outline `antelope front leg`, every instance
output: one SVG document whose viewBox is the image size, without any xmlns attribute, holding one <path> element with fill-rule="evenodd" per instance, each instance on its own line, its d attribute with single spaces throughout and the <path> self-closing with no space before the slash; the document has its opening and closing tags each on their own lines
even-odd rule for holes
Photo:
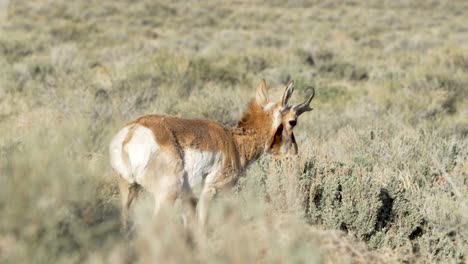
<svg viewBox="0 0 468 264">
<path fill-rule="evenodd" d="M 200 197 L 198 204 L 198 212 L 197 210 L 199 222 L 202 228 L 205 229 L 207 224 L 208 218 L 208 212 L 210 203 L 213 199 L 216 193 L 216 188 L 215 188 L 211 186 L 205 186 L 202 191 Z"/>
</svg>

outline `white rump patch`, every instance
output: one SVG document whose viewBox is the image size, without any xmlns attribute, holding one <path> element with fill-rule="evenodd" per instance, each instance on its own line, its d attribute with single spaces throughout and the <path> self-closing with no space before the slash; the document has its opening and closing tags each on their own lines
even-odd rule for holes
<svg viewBox="0 0 468 264">
<path fill-rule="evenodd" d="M 213 177 L 219 174 L 219 170 L 221 169 L 222 165 L 222 156 L 221 152 L 202 151 L 195 149 L 186 149 L 184 155 L 184 171 L 187 176 L 188 184 L 191 189 L 200 190 L 203 185 L 203 181 L 211 181 Z"/>
<path fill-rule="evenodd" d="M 130 140 L 123 146 L 122 145 L 129 131 L 129 127 L 123 128 L 114 138 L 111 143 L 110 147 L 111 163 L 113 168 L 124 178 L 130 183 L 140 182 L 144 174 L 153 153 L 157 151 L 160 148 L 154 138 L 153 132 L 148 128 L 138 125 L 137 125 Z M 127 153 L 128 160 L 128 164 L 125 163 L 125 159 L 122 155 L 122 147 L 124 148 L 123 152 Z"/>
<path fill-rule="evenodd" d="M 123 177 L 126 179 L 130 178 L 131 173 L 128 166 L 124 163 L 122 155 L 122 144 L 126 137 L 128 132 L 129 132 L 129 126 L 122 128 L 114 137 L 111 142 L 109 148 L 110 160 L 112 168 Z M 133 180 L 128 182 L 133 183 Z"/>
<path fill-rule="evenodd" d="M 148 128 L 142 126 L 138 126 L 135 130 L 131 139 L 124 147 L 127 153 L 128 153 L 129 161 L 134 181 L 141 182 L 142 178 L 143 178 L 146 167 L 147 167 L 153 153 L 157 151 L 159 147 L 154 138 L 153 132 Z"/>
</svg>

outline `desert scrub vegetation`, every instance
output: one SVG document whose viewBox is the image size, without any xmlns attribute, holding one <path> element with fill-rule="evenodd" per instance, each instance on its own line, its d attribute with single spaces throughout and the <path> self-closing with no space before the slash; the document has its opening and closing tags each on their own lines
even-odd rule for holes
<svg viewBox="0 0 468 264">
<path fill-rule="evenodd" d="M 468 18 L 468 4 L 464 1 L 373 1 L 369 3 L 354 1 L 271 1 L 267 3 L 255 1 L 219 2 L 105 1 L 72 2 L 58 0 L 45 2 L 17 1 L 0 2 L 0 263 L 113 263 L 154 262 L 247 263 L 251 262 L 278 263 L 466 263 L 468 255 L 468 196 Z M 305 97 L 307 84 L 315 85 L 314 111 L 300 121 L 295 131 L 301 156 L 280 161 L 265 156 L 251 167 L 233 191 L 222 196 L 215 202 L 207 234 L 188 236 L 183 231 L 178 209 L 168 210 L 154 221 L 150 220 L 150 200 L 143 198 L 134 211 L 134 229 L 128 237 L 120 233 L 117 185 L 108 160 L 107 147 L 112 134 L 129 120 L 147 113 L 171 114 L 191 118 L 208 118 L 231 125 L 236 123 L 261 78 L 280 89 L 272 90 L 274 99 L 288 79 L 297 81 L 293 101 Z"/>
</svg>

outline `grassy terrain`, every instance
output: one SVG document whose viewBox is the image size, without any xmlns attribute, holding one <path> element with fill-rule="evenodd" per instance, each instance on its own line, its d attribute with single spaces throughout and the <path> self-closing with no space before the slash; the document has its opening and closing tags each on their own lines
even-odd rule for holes
<svg viewBox="0 0 468 264">
<path fill-rule="evenodd" d="M 467 263 L 468 256 L 468 9 L 466 1 L 352 1 L 268 1 L 199 2 L 173 1 L 164 4 L 157 1 L 4 1 L 0 2 L 0 263 L 220 263 L 384 263 Z M 220 197 L 213 206 L 208 233 L 189 236 L 182 231 L 178 209 L 167 211 L 154 221 L 150 220 L 151 201 L 145 196 L 134 211 L 135 228 L 128 238 L 120 233 L 117 183 L 109 164 L 107 149 L 112 134 L 131 119 L 147 113 L 161 113 L 193 118 L 207 118 L 231 125 L 236 123 L 261 78 L 266 78 L 272 97 L 279 96 L 285 83 L 292 78 L 296 81 L 295 102 L 305 99 L 307 84 L 315 85 L 317 94 L 312 104 L 315 110 L 302 116 L 295 130 L 301 156 L 287 161 L 277 161 L 265 156 L 252 167 L 232 192 Z"/>
</svg>

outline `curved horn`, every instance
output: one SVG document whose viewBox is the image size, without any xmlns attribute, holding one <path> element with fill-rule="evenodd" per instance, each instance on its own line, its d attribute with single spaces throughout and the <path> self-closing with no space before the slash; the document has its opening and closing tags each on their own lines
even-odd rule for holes
<svg viewBox="0 0 468 264">
<path fill-rule="evenodd" d="M 296 110 L 297 117 L 298 116 L 305 112 L 313 110 L 310 106 L 309 106 L 311 102 L 315 95 L 315 91 L 314 87 L 310 86 L 307 88 L 312 90 L 307 100 L 300 104 L 293 107 L 294 110 Z"/>
<path fill-rule="evenodd" d="M 283 94 L 281 102 L 283 107 L 286 107 L 288 102 L 292 95 L 294 88 L 294 82 L 292 79 L 288 84 Z"/>
</svg>

